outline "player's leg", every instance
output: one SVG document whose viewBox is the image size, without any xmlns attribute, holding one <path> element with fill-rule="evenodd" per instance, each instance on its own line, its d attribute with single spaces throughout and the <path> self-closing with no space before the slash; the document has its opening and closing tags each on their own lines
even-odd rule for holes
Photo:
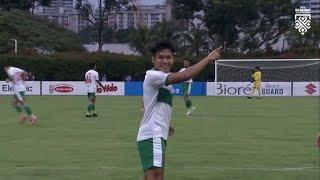
<svg viewBox="0 0 320 180">
<path fill-rule="evenodd" d="M 92 99 L 92 115 L 93 117 L 97 117 L 98 116 L 95 112 L 96 106 L 96 97 L 94 92 L 94 97 Z"/>
<path fill-rule="evenodd" d="M 95 112 L 95 105 L 96 97 L 95 93 L 88 93 L 88 99 L 87 112 L 86 117 L 94 117 L 98 116 Z"/>
<path fill-rule="evenodd" d="M 165 153 L 166 141 L 162 138 L 153 138 L 145 140 L 138 142 L 138 148 L 141 161 L 144 172 L 144 179 L 147 180 L 163 180 L 164 174 L 164 169 L 163 171 L 164 165 Z"/>
<path fill-rule="evenodd" d="M 16 94 L 18 103 L 22 106 L 25 112 L 28 116 L 29 117 L 31 118 L 31 122 L 32 124 L 36 124 L 37 122 L 37 118 L 33 113 L 31 107 L 27 104 L 25 102 L 25 93 L 23 92 L 19 92 L 17 93 Z"/>
<path fill-rule="evenodd" d="M 164 170 L 161 168 L 153 167 L 155 168 L 152 168 L 146 171 L 144 176 L 144 180 L 163 180 L 164 176 Z"/>
<path fill-rule="evenodd" d="M 196 108 L 192 106 L 192 102 L 189 97 L 191 90 L 191 83 L 185 82 L 184 81 L 183 88 L 183 93 L 184 97 L 185 105 L 188 110 L 186 115 L 191 115 L 195 109 Z"/>
<path fill-rule="evenodd" d="M 251 98 L 249 99 L 253 98 L 255 92 L 257 88 L 257 85 L 255 81 L 254 84 L 250 94 L 248 98 Z"/>
<path fill-rule="evenodd" d="M 319 132 L 316 137 L 315 141 L 315 145 L 320 148 L 320 132 Z"/>
<path fill-rule="evenodd" d="M 259 100 L 262 96 L 261 95 L 261 85 L 260 82 L 257 86 L 258 96 Z"/>
<path fill-rule="evenodd" d="M 19 122 L 22 123 L 26 121 L 27 117 L 28 116 L 24 115 L 22 106 L 17 102 L 19 102 L 18 100 L 18 96 L 15 94 L 12 101 L 12 105 L 15 109 L 16 111 L 19 115 Z"/>
<path fill-rule="evenodd" d="M 94 97 L 93 93 L 88 93 L 88 101 L 87 110 L 86 117 L 92 117 L 92 116 L 93 102 L 92 104 L 93 100 L 93 96 Z"/>
</svg>

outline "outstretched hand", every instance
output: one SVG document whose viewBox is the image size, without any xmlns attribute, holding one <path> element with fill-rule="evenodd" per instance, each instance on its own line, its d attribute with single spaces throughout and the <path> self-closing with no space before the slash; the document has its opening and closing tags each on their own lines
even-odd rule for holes
<svg viewBox="0 0 320 180">
<path fill-rule="evenodd" d="M 217 49 L 215 49 L 210 53 L 209 54 L 207 57 L 209 60 L 210 61 L 212 62 L 220 58 L 220 54 L 223 47 L 224 46 L 222 46 L 218 47 Z"/>
</svg>

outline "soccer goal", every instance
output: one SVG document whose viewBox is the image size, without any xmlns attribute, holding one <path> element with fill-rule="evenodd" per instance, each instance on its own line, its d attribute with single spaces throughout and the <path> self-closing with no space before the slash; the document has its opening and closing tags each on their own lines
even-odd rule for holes
<svg viewBox="0 0 320 180">
<path fill-rule="evenodd" d="M 291 82 L 314 81 L 320 82 L 320 59 L 227 59 L 223 60 L 219 60 L 215 61 L 215 82 L 246 82 L 250 81 L 251 77 L 252 70 L 257 66 L 259 66 L 263 75 L 262 76 L 262 81 L 267 82 Z"/>
</svg>

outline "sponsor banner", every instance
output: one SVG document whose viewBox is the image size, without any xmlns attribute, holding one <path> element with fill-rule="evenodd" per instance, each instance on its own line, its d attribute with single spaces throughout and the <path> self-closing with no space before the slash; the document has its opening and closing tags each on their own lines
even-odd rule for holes
<svg viewBox="0 0 320 180">
<path fill-rule="evenodd" d="M 43 81 L 42 84 L 42 95 L 87 95 L 87 87 L 84 81 Z M 97 89 L 96 95 L 124 95 L 124 83 L 122 82 L 102 82 L 102 84 L 105 88 L 104 89 L 99 86 L 98 85 Z"/>
<path fill-rule="evenodd" d="M 293 82 L 293 96 L 319 96 L 320 94 L 320 82 Z"/>
<path fill-rule="evenodd" d="M 40 95 L 40 81 L 26 81 L 26 85 L 25 83 L 26 89 L 26 95 Z M 4 81 L 0 81 L 0 95 L 10 95 L 14 94 L 14 86 L 10 82 L 8 83 Z"/>
<path fill-rule="evenodd" d="M 128 96 L 142 96 L 143 94 L 143 82 L 125 82 L 125 95 Z M 193 82 L 191 88 L 191 96 L 198 96 L 205 95 L 206 85 L 206 83 L 200 82 Z M 181 83 L 177 84 L 175 84 L 173 85 L 174 91 L 174 95 L 181 96 L 183 95 L 183 84 Z"/>
<path fill-rule="evenodd" d="M 86 95 L 87 93 L 87 88 L 84 82 L 78 81 L 43 81 L 42 84 L 42 95 Z"/>
<path fill-rule="evenodd" d="M 226 96 L 249 96 L 253 85 L 247 82 L 219 82 L 215 83 L 208 83 L 207 86 L 207 95 Z M 262 96 L 291 96 L 291 82 L 262 82 L 261 86 L 261 90 Z M 257 92 L 255 92 L 255 95 L 257 95 Z"/>
<path fill-rule="evenodd" d="M 125 91 L 124 82 L 102 82 L 102 84 L 104 87 L 104 89 L 99 86 L 97 88 L 97 95 L 124 95 L 125 93 Z"/>
</svg>

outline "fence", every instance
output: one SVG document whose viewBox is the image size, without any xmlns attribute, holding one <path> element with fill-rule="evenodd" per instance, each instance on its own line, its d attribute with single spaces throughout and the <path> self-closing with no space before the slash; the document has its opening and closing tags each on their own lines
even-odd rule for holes
<svg viewBox="0 0 320 180">
<path fill-rule="evenodd" d="M 81 81 L 26 81 L 26 94 L 29 95 L 85 95 L 87 94 L 85 82 Z M 248 96 L 252 87 L 248 82 L 193 82 L 191 90 L 191 96 Z M 320 88 L 320 82 L 263 82 L 262 84 L 261 91 L 263 96 L 319 96 Z M 143 82 L 102 82 L 104 89 L 100 87 L 97 88 L 97 95 L 126 96 L 141 96 L 143 93 Z M 0 80 L 0 95 L 11 95 L 14 91 L 12 84 Z M 174 95 L 182 96 L 182 84 L 174 84 Z"/>
</svg>

